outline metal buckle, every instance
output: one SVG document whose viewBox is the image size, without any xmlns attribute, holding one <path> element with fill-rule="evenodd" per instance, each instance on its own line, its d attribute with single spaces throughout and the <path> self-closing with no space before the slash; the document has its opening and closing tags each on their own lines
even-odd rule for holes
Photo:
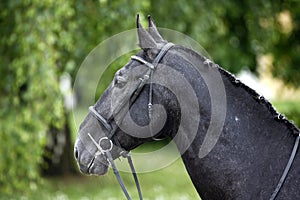
<svg viewBox="0 0 300 200">
<path fill-rule="evenodd" d="M 113 144 L 111 140 L 107 137 L 102 137 L 101 139 L 100 137 L 99 143 L 99 147 L 100 147 L 102 152 L 104 153 L 112 150 L 113 146 Z M 109 140 L 110 143 L 110 147 L 106 149 L 105 149 L 101 146 L 101 142 L 104 140 Z"/>
<path fill-rule="evenodd" d="M 122 156 L 124 158 L 128 158 L 130 155 L 131 154 L 127 151 L 124 150 L 120 152 L 120 156 Z"/>
<path fill-rule="evenodd" d="M 97 143 L 91 135 L 89 132 L 88 135 L 97 148 L 99 152 L 104 155 L 106 154 L 104 153 L 111 151 L 113 146 L 113 144 L 111 140 L 107 137 L 104 137 L 100 138 L 99 143 L 99 144 Z M 110 144 L 110 147 L 106 149 L 103 149 L 100 144 L 102 143 L 100 142 L 104 139 L 105 139 L 109 140 Z M 99 153 L 96 153 L 97 157 L 99 154 Z"/>
</svg>

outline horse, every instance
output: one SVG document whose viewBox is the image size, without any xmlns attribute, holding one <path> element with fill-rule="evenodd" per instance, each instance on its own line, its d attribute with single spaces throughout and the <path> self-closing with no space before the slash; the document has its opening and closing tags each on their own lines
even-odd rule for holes
<svg viewBox="0 0 300 200">
<path fill-rule="evenodd" d="M 81 172 L 85 174 L 104 175 L 108 170 L 110 163 L 116 172 L 113 160 L 143 144 L 157 139 L 170 138 L 175 142 L 188 173 L 200 197 L 204 200 L 239 199 L 243 200 L 252 199 L 300 199 L 300 157 L 296 155 L 300 136 L 300 130 L 283 115 L 277 112 L 270 102 L 215 63 L 191 49 L 182 46 L 169 43 L 160 35 L 152 18 L 148 15 L 148 30 L 142 27 L 138 15 L 137 20 L 137 30 L 139 45 L 141 49 L 126 65 L 116 72 L 114 79 L 87 115 L 80 126 L 74 148 L 74 153 Z"/>
</svg>

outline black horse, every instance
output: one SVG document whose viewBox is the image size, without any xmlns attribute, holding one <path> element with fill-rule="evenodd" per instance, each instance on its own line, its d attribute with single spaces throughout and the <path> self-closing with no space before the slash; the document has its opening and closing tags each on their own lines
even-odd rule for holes
<svg viewBox="0 0 300 200">
<path fill-rule="evenodd" d="M 216 200 L 225 199 L 269 199 L 275 189 L 288 162 L 295 143 L 295 139 L 299 137 L 299 129 L 282 115 L 277 112 L 268 101 L 238 80 L 231 74 L 209 60 L 190 49 L 177 45 L 170 45 L 166 48 L 167 43 L 158 32 L 151 18 L 149 17 L 149 27 L 146 31 L 137 19 L 139 43 L 142 50 L 128 63 L 117 72 L 113 81 L 94 106 L 81 125 L 75 145 L 75 156 L 83 173 L 101 175 L 107 172 L 109 163 L 104 155 L 99 153 L 99 149 L 92 138 L 98 141 L 106 136 L 110 137 L 113 145 L 105 144 L 110 151 L 113 159 L 118 158 L 123 150 L 129 151 L 146 142 L 161 138 L 170 138 L 174 140 L 181 154 L 182 159 L 194 185 L 202 199 Z M 277 199 L 291 200 L 300 199 L 300 157 L 296 155 L 294 161 L 278 194 Z"/>
</svg>

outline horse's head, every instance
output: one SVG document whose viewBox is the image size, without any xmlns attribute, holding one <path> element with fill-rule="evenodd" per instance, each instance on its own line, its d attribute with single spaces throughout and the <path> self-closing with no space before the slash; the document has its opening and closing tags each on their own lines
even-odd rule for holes
<svg viewBox="0 0 300 200">
<path fill-rule="evenodd" d="M 109 151 L 114 159 L 118 157 L 123 153 L 132 149 L 145 142 L 154 140 L 157 137 L 166 137 L 171 129 L 169 124 L 175 124 L 174 119 L 168 118 L 168 112 L 172 112 L 176 115 L 178 111 L 172 111 L 172 101 L 169 99 L 175 99 L 172 92 L 164 91 L 159 85 L 151 84 L 151 80 L 158 62 L 163 63 L 167 56 L 167 52 L 172 45 L 164 40 L 158 32 L 157 29 L 150 16 L 148 17 L 149 25 L 148 31 L 141 26 L 138 16 L 137 19 L 137 28 L 139 44 L 142 50 L 135 56 L 123 67 L 116 73 L 113 81 L 99 99 L 94 106 L 90 107 L 90 111 L 80 126 L 78 136 L 75 145 L 74 154 L 82 172 L 88 174 L 94 174 L 101 175 L 107 172 L 109 164 L 105 155 L 105 150 Z M 164 100 L 156 97 L 159 92 L 164 96 Z M 151 105 L 152 103 L 161 105 L 165 107 L 164 109 L 158 109 L 159 105 Z M 169 122 L 173 120 L 173 123 Z"/>
</svg>

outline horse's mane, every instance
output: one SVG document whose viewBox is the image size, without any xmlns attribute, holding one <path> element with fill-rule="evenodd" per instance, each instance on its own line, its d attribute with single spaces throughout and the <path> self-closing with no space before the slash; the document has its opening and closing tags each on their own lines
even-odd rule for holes
<svg viewBox="0 0 300 200">
<path fill-rule="evenodd" d="M 278 112 L 268 100 L 261 95 L 256 92 L 256 91 L 245 84 L 238 79 L 232 74 L 219 66 L 220 65 L 215 64 L 220 72 L 222 74 L 231 81 L 231 83 L 235 85 L 236 86 L 240 87 L 246 91 L 250 96 L 258 102 L 266 107 L 275 120 L 286 125 L 287 128 L 292 131 L 293 134 L 297 135 L 299 134 L 299 130 L 295 124 L 282 114 Z"/>
<path fill-rule="evenodd" d="M 300 131 L 294 123 L 286 118 L 285 115 L 282 114 L 277 111 L 270 102 L 261 95 L 256 92 L 256 91 L 245 84 L 238 79 L 231 73 L 221 67 L 217 64 L 205 57 L 201 55 L 195 51 L 191 49 L 180 46 L 178 46 L 178 47 L 187 52 L 199 58 L 206 66 L 211 67 L 217 67 L 217 68 L 221 74 L 229 80 L 234 86 L 239 87 L 243 89 L 255 100 L 261 104 L 265 106 L 270 113 L 273 118 L 280 123 L 281 123 L 285 124 L 288 129 L 292 131 L 293 134 L 298 135 Z"/>
</svg>

